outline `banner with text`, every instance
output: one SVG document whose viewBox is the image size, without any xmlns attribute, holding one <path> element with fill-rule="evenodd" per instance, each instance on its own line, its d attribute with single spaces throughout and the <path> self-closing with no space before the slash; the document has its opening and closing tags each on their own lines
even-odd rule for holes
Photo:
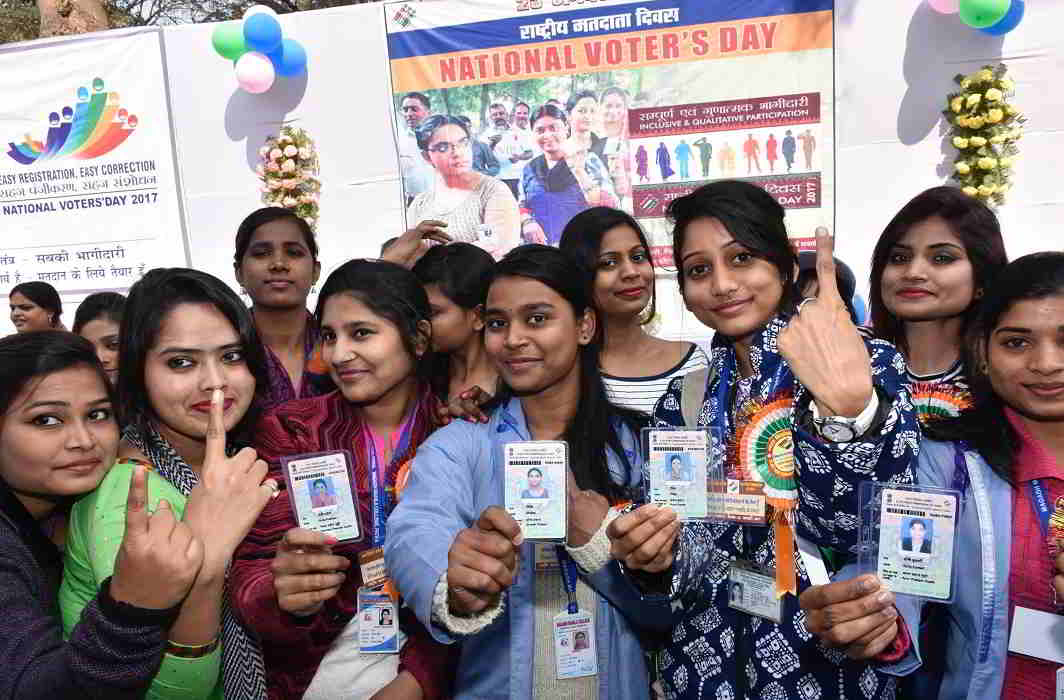
<svg viewBox="0 0 1064 700">
<path fill-rule="evenodd" d="M 409 227 L 427 219 L 443 221 L 452 238 L 477 243 L 498 257 L 520 242 L 557 243 L 571 217 L 594 205 L 617 206 L 633 214 L 647 230 L 658 267 L 672 268 L 671 233 L 663 214 L 670 201 L 716 179 L 743 179 L 764 187 L 786 208 L 788 229 L 796 240 L 810 236 L 817 225 L 831 225 L 833 214 L 833 0 L 653 0 L 646 2 L 607 0 L 429 0 L 385 5 L 399 153 Z"/>
<path fill-rule="evenodd" d="M 178 194 L 159 32 L 152 31 L 125 36 L 64 42 L 52 46 L 0 52 L 0 180 L 0 230 L 4 235 L 0 254 L 0 294 L 22 281 L 45 280 L 73 302 L 97 290 L 126 290 L 147 268 L 187 264 Z"/>
</svg>

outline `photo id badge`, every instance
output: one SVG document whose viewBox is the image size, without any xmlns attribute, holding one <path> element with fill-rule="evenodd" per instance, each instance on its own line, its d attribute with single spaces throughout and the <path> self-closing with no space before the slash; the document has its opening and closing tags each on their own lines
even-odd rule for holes
<svg viewBox="0 0 1064 700">
<path fill-rule="evenodd" d="M 560 680 L 597 675 L 597 659 L 595 644 L 593 615 L 589 612 L 579 611 L 575 613 L 564 612 L 554 617 L 553 625 L 557 678 Z"/>
<path fill-rule="evenodd" d="M 359 623 L 358 632 L 359 652 L 367 654 L 378 654 L 399 653 L 398 623 L 396 606 L 388 592 L 370 590 L 363 587 L 359 589 L 357 602 Z"/>
<path fill-rule="evenodd" d="M 648 502 L 661 507 L 668 507 L 675 511 L 680 520 L 703 520 L 709 518 L 709 480 L 707 470 L 711 468 L 710 462 L 713 446 L 712 433 L 706 428 L 648 428 L 643 430 L 644 451 L 648 481 Z"/>
<path fill-rule="evenodd" d="M 369 588 L 375 588 L 384 584 L 388 577 L 382 548 L 377 547 L 357 553 L 363 585 Z"/>
<path fill-rule="evenodd" d="M 730 567 L 728 585 L 728 597 L 729 607 L 766 619 L 778 624 L 781 618 L 782 599 L 776 595 L 776 576 L 773 570 L 761 568 L 752 562 L 741 560 L 734 560 Z"/>
<path fill-rule="evenodd" d="M 357 498 L 353 486 L 350 455 L 344 451 L 334 451 L 281 458 L 281 463 L 291 504 L 299 526 L 332 536 L 340 542 L 358 541 L 364 538 L 359 520 Z"/>
<path fill-rule="evenodd" d="M 875 482 L 862 482 L 859 490 L 860 526 L 858 549 L 859 573 L 875 573 L 891 592 L 942 602 L 951 602 L 953 598 L 954 538 L 960 495 L 957 491 L 924 486 L 894 484 Z"/>
<path fill-rule="evenodd" d="M 566 495 L 568 460 L 566 443 L 558 441 L 527 441 L 507 443 L 504 448 L 505 464 L 505 509 L 521 527 L 525 540 L 561 542 L 565 540 L 567 532 L 567 499 Z"/>
</svg>

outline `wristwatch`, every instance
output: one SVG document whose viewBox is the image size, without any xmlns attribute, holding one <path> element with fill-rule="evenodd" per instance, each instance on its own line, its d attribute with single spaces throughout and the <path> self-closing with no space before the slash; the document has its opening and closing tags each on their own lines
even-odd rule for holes
<svg viewBox="0 0 1064 700">
<path fill-rule="evenodd" d="M 841 416 L 830 416 L 820 417 L 816 403 L 812 403 L 813 422 L 821 436 L 827 440 L 838 443 L 850 442 L 862 435 L 870 428 L 876 414 L 879 403 L 877 392 L 873 390 L 871 399 L 859 415 L 853 418 Z"/>
</svg>

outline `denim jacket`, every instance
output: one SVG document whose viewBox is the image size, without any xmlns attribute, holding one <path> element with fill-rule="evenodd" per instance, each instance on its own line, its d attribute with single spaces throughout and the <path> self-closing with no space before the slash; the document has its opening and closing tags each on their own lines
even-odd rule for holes
<svg viewBox="0 0 1064 700">
<path fill-rule="evenodd" d="M 418 450 L 403 497 L 389 519 L 385 554 L 387 567 L 405 600 L 438 641 L 445 643 L 463 642 L 455 689 L 455 698 L 506 698 L 528 700 L 532 698 L 535 637 L 533 552 L 531 542 L 522 545 L 517 578 L 507 592 L 503 613 L 482 631 L 458 640 L 431 618 L 435 587 L 448 566 L 448 552 L 458 532 L 472 525 L 486 507 L 504 503 L 503 453 L 506 443 L 531 439 L 519 400 L 515 398 L 496 410 L 487 425 L 456 421 L 434 433 Z M 640 597 L 613 561 L 596 572 L 579 575 L 596 592 L 595 627 L 598 662 L 598 697 L 604 700 L 645 700 L 648 696 L 648 678 L 644 654 L 635 630 L 657 630 L 670 622 L 670 607 L 666 596 Z M 623 430 L 622 439 L 632 470 L 625 470 L 616 454 L 607 454 L 615 481 L 631 486 L 641 485 L 641 462 L 637 436 Z"/>
</svg>

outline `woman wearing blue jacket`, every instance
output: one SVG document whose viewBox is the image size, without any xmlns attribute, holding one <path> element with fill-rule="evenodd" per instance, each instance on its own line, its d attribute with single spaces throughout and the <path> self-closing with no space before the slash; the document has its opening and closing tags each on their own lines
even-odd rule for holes
<svg viewBox="0 0 1064 700">
<path fill-rule="evenodd" d="M 667 599 L 641 600 L 610 559 L 605 529 L 642 481 L 638 444 L 639 414 L 610 406 L 597 368 L 599 328 L 592 308 L 591 275 L 564 251 L 533 244 L 515 249 L 497 264 L 485 304 L 485 346 L 505 386 L 488 409 L 486 423 L 455 422 L 436 432 L 418 451 L 399 505 L 391 516 L 385 554 L 387 567 L 407 603 L 440 642 L 463 642 L 454 695 L 459 698 L 570 698 L 641 700 L 648 697 L 648 674 L 636 626 L 668 628 L 671 616 Z M 517 524 L 504 509 L 504 451 L 506 444 L 529 440 L 564 440 L 568 443 L 567 541 L 564 547 L 524 542 Z M 573 677 L 557 668 L 557 656 L 582 650 L 593 640 L 594 662 Z M 589 634 L 567 642 L 556 617 L 575 612 L 592 615 Z"/>
</svg>

